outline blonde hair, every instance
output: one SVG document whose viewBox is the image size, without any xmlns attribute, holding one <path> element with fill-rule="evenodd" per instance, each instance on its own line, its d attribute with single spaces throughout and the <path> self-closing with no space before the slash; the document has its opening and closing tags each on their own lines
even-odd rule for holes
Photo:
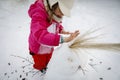
<svg viewBox="0 0 120 80">
<path fill-rule="evenodd" d="M 51 23 L 53 19 L 53 15 L 55 10 L 56 10 L 59 5 L 58 6 L 58 2 L 53 5 L 52 8 L 51 8 L 48 0 L 46 0 L 47 2 L 47 12 L 49 16 L 48 19 L 49 23 Z"/>
</svg>

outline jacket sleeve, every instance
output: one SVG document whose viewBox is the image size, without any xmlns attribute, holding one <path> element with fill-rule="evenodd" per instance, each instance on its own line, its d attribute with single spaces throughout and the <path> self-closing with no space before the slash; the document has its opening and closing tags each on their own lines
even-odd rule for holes
<svg viewBox="0 0 120 80">
<path fill-rule="evenodd" d="M 59 27 L 59 32 L 60 34 L 63 29 L 63 26 L 61 24 Z"/>
<path fill-rule="evenodd" d="M 45 14 L 44 13 L 40 13 L 40 11 L 35 11 L 31 16 L 32 19 L 31 24 L 31 33 L 35 40 L 40 44 L 40 43 L 51 46 L 58 46 L 59 45 L 60 35 L 56 34 L 50 33 L 46 30 L 48 29 L 46 28 L 48 23 L 47 23 L 45 18 L 44 17 Z"/>
</svg>

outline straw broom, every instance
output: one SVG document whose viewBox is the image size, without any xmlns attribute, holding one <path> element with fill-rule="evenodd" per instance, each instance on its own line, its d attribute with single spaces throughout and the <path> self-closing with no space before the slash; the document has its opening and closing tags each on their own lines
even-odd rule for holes
<svg viewBox="0 0 120 80">
<path fill-rule="evenodd" d="M 87 49 L 98 49 L 112 51 L 120 51 L 120 43 L 95 43 L 94 41 L 97 37 L 101 36 L 100 35 L 93 37 L 88 36 L 94 33 L 100 29 L 95 29 L 97 30 L 91 30 L 93 31 L 89 30 L 85 33 L 83 35 L 79 36 L 73 41 L 71 45 L 69 45 L 69 48 L 76 50 L 80 49 L 84 49 L 82 48 Z"/>
</svg>

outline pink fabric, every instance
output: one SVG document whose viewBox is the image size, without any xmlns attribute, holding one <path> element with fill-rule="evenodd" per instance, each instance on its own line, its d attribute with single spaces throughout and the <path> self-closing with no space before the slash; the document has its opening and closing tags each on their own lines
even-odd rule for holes
<svg viewBox="0 0 120 80">
<path fill-rule="evenodd" d="M 30 29 L 29 42 L 29 48 L 32 52 L 37 53 L 39 49 L 41 43 L 46 45 L 53 46 L 57 46 L 59 45 L 60 35 L 58 34 L 62 29 L 63 28 L 62 25 L 59 25 L 61 24 L 55 21 L 52 21 L 58 24 L 57 25 L 57 26 L 59 30 L 57 30 L 58 32 L 56 34 L 50 33 L 47 31 L 47 27 L 48 29 L 49 25 L 51 25 L 48 21 L 48 15 L 45 9 L 43 2 L 43 0 L 39 0 L 39 2 L 36 1 L 35 3 L 31 5 L 28 11 L 28 13 L 31 18 L 31 25 Z"/>
</svg>

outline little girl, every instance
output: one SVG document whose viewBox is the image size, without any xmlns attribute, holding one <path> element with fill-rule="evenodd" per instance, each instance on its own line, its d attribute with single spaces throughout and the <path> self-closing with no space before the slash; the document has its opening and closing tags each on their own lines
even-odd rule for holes
<svg viewBox="0 0 120 80">
<path fill-rule="evenodd" d="M 61 21 L 64 15 L 65 16 L 70 16 L 70 9 L 72 8 L 74 0 L 36 0 L 34 4 L 31 5 L 28 11 L 29 15 L 31 19 L 30 33 L 29 38 L 29 46 L 30 54 L 32 55 L 34 62 L 33 68 L 34 66 L 34 68 L 43 72 L 46 70 L 46 67 L 52 55 L 54 48 L 54 46 L 57 46 L 62 43 L 68 42 L 72 40 L 79 35 L 79 31 L 78 30 L 72 33 L 64 30 L 62 24 L 61 26 Z M 64 37 L 59 34 L 70 34 L 69 37 Z"/>
</svg>

